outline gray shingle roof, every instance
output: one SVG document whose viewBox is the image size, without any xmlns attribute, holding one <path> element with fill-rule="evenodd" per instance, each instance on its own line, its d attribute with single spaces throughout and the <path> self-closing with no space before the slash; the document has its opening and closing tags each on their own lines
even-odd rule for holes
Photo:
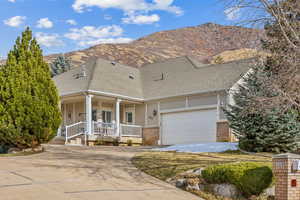
<svg viewBox="0 0 300 200">
<path fill-rule="evenodd" d="M 250 69 L 250 60 L 243 60 L 217 65 L 205 65 L 188 57 L 181 57 L 179 58 L 171 59 L 164 62 L 149 64 L 139 69 L 100 59 L 92 60 L 85 64 L 85 68 L 86 76 L 82 77 L 78 77 L 83 72 L 82 68 L 76 68 L 53 78 L 58 88 L 60 95 L 64 95 L 72 93 L 88 91 L 97 91 L 142 99 L 151 99 L 195 93 L 224 90 L 228 89 L 241 78 L 239 77 Z"/>
<path fill-rule="evenodd" d="M 60 95 L 65 95 L 78 92 L 85 92 L 90 90 L 116 94 L 127 96 L 135 98 L 142 98 L 143 96 L 141 84 L 140 73 L 138 69 L 101 59 L 94 59 L 85 64 L 84 66 L 86 72 L 86 76 L 82 78 L 82 67 L 76 68 L 57 76 L 53 78 L 58 88 Z M 81 76 L 78 79 L 78 75 Z"/>
<path fill-rule="evenodd" d="M 56 84 L 57 87 L 60 95 L 71 94 L 71 93 L 82 92 L 88 90 L 89 81 L 91 78 L 94 70 L 95 64 L 95 60 L 91 60 L 84 65 L 85 70 L 85 76 L 80 77 L 78 76 L 82 75 L 83 69 L 83 65 L 82 67 L 74 68 L 69 71 L 54 77 L 53 79 Z"/>
<path fill-rule="evenodd" d="M 250 66 L 250 60 L 242 60 L 225 64 L 211 65 L 207 65 L 201 64 L 191 58 L 185 57 L 180 57 L 160 63 L 151 64 L 141 68 L 144 96 L 144 98 L 148 99 L 180 95 L 199 92 L 200 93 L 211 91 L 216 91 L 229 89 L 231 87 L 241 78 L 240 76 L 248 71 Z M 154 77 L 163 75 L 163 80 L 158 80 L 154 81 Z"/>
</svg>

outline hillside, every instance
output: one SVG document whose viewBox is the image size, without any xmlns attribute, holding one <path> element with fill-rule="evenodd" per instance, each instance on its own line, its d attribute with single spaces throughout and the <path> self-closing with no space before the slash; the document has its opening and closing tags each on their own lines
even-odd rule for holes
<svg viewBox="0 0 300 200">
<path fill-rule="evenodd" d="M 186 55 L 192 56 L 202 62 L 207 63 L 213 62 L 215 56 L 226 52 L 226 57 L 230 57 L 230 61 L 235 59 L 239 59 L 238 55 L 235 50 L 244 49 L 253 49 L 260 50 L 261 47 L 260 42 L 264 35 L 261 30 L 232 26 L 224 26 L 210 23 L 202 25 L 167 31 L 158 32 L 136 40 L 127 44 L 100 44 L 84 50 L 71 52 L 65 54 L 72 62 L 75 67 L 91 58 L 100 57 L 109 60 L 136 67 L 140 67 L 146 64 Z M 45 57 L 49 63 L 58 56 L 56 55 L 50 55 Z M 242 59 L 249 55 L 242 54 Z M 233 59 L 229 52 L 233 52 Z M 248 56 L 252 57 L 253 53 Z"/>
<path fill-rule="evenodd" d="M 250 49 L 245 48 L 241 49 L 225 51 L 212 57 L 212 59 L 210 62 L 213 64 L 219 64 L 233 61 L 235 60 L 244 59 L 256 57 L 264 57 L 268 55 L 267 53 L 260 51 L 256 49 Z"/>
</svg>

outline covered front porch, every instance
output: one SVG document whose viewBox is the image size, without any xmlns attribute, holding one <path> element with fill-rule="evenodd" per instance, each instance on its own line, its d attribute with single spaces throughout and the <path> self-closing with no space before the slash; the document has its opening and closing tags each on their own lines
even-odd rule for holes
<svg viewBox="0 0 300 200">
<path fill-rule="evenodd" d="M 125 141 L 130 138 L 141 139 L 142 137 L 142 124 L 138 122 L 137 118 L 142 117 L 137 114 L 137 109 L 142 106 L 142 102 L 135 101 L 92 94 L 82 94 L 82 95 L 63 97 L 61 99 L 61 109 L 63 117 L 63 122 L 59 132 L 58 133 L 59 136 L 65 137 L 65 143 L 68 144 L 76 139 L 82 141 L 86 144 L 89 141 L 95 141 L 104 137 L 109 138 L 117 139 L 120 141 Z"/>
</svg>

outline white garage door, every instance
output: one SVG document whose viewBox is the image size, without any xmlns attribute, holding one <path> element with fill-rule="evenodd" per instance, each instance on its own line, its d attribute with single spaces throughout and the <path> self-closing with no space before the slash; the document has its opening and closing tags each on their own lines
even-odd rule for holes
<svg viewBox="0 0 300 200">
<path fill-rule="evenodd" d="M 185 112 L 172 113 L 162 114 L 162 144 L 166 145 L 177 144 L 185 144 L 201 142 L 216 142 L 216 131 L 217 109 L 211 109 L 209 110 L 204 110 Z"/>
</svg>

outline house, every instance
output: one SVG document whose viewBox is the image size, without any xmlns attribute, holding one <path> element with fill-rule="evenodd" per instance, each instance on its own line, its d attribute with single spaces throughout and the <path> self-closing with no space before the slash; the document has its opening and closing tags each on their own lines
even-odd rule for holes
<svg viewBox="0 0 300 200">
<path fill-rule="evenodd" d="M 186 56 L 146 65 L 139 69 L 113 62 L 100 59 L 91 60 L 79 68 L 75 68 L 53 78 L 59 91 L 63 116 L 63 124 L 59 134 L 65 137 L 67 142 L 79 136 L 85 136 L 87 141 L 93 141 L 100 137 L 118 138 L 122 141 L 133 139 L 151 145 L 159 144 L 163 145 L 204 142 L 223 141 L 231 141 L 232 137 L 225 117 L 221 107 L 227 105 L 231 100 L 231 91 L 244 74 L 249 70 L 249 60 L 242 60 L 224 64 L 212 65 L 203 64 L 189 57 Z"/>
</svg>

